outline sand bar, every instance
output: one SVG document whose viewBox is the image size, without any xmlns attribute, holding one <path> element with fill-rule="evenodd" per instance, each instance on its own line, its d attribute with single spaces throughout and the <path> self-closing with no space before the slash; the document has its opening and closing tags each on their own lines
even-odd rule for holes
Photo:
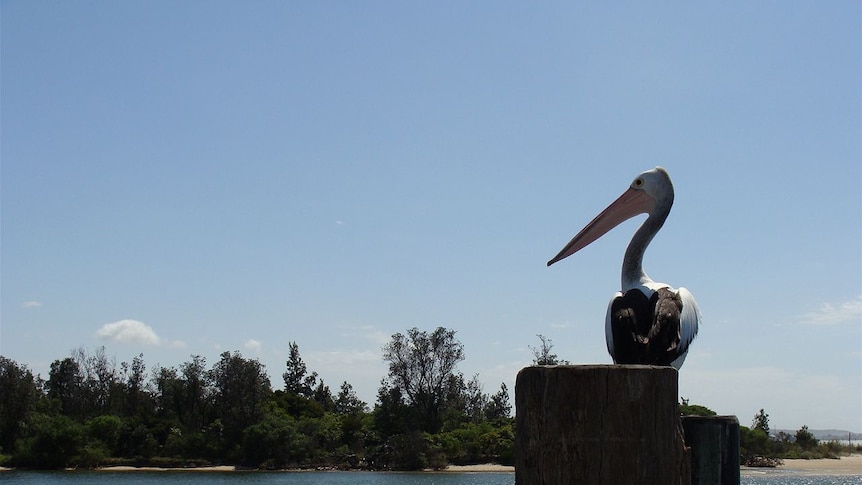
<svg viewBox="0 0 862 485">
<path fill-rule="evenodd" d="M 746 475 L 757 475 L 775 473 L 797 475 L 862 475 L 862 455 L 852 455 L 836 459 L 817 459 L 813 460 L 797 459 L 791 459 L 783 460 L 784 465 L 774 468 L 758 468 L 742 467 L 742 473 Z M 496 464 L 488 463 L 486 464 L 460 466 L 456 465 L 450 465 L 443 471 L 452 472 L 514 472 L 514 467 Z"/>
<path fill-rule="evenodd" d="M 502 472 L 511 473 L 515 471 L 514 466 L 509 466 L 490 463 L 485 464 L 467 465 L 450 465 L 442 471 L 449 472 L 481 472 L 485 473 L 492 472 Z"/>
<path fill-rule="evenodd" d="M 742 467 L 741 471 L 742 475 L 768 475 L 773 474 L 796 475 L 837 475 L 841 476 L 852 475 L 862 476 L 862 455 L 857 454 L 836 459 L 818 459 L 814 460 L 794 459 L 783 460 L 783 465 L 775 468 L 760 468 Z M 160 472 L 164 471 L 221 472 L 237 471 L 234 466 L 220 466 L 177 468 L 118 466 L 101 467 L 99 470 L 108 471 L 147 471 Z M 443 472 L 480 472 L 485 473 L 492 472 L 513 473 L 515 467 L 488 463 L 473 465 L 449 465 Z M 0 467 L 0 471 L 10 471 L 14 469 Z"/>
<path fill-rule="evenodd" d="M 149 467 L 145 466 L 141 467 L 131 466 L 113 466 L 101 467 L 96 470 L 103 471 L 150 471 L 154 472 L 173 471 L 215 472 L 223 472 L 236 471 L 236 467 L 231 465 L 229 466 L 219 466 L 189 467 L 185 468 L 179 467 L 174 468 L 164 467 Z"/>
<path fill-rule="evenodd" d="M 742 467 L 742 475 L 751 475 L 785 474 L 796 475 L 817 475 L 836 476 L 857 475 L 862 476 L 862 455 L 843 456 L 839 459 L 815 459 L 811 460 L 799 459 L 787 459 L 783 460 L 783 465 L 773 468 L 760 468 Z"/>
</svg>

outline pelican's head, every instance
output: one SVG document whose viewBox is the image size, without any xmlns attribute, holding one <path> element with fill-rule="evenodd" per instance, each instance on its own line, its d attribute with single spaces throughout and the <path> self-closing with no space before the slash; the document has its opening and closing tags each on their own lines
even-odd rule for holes
<svg viewBox="0 0 862 485">
<path fill-rule="evenodd" d="M 565 258 L 585 247 L 621 223 L 630 218 L 643 213 L 652 214 L 658 207 L 668 211 L 673 201 L 674 194 L 671 180 L 666 170 L 660 166 L 638 175 L 624 193 L 590 222 L 552 259 L 548 262 L 548 266 Z"/>
<path fill-rule="evenodd" d="M 662 167 L 659 166 L 653 169 L 643 172 L 634 179 L 630 186 L 630 190 L 639 190 L 652 199 L 657 204 L 661 202 L 666 203 L 672 203 L 674 195 L 673 186 L 668 172 Z"/>
</svg>

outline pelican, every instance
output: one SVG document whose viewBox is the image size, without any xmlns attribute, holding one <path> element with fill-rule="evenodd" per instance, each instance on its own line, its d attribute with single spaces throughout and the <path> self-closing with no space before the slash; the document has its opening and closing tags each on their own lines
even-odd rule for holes
<svg viewBox="0 0 862 485">
<path fill-rule="evenodd" d="M 624 193 L 583 228 L 547 265 L 551 265 L 579 251 L 621 223 L 637 215 L 647 213 L 648 217 L 636 231 L 625 252 L 621 275 L 621 291 L 615 293 L 609 304 L 605 325 L 607 349 L 615 364 L 669 365 L 679 370 L 688 352 L 689 345 L 696 336 L 701 315 L 694 298 L 688 290 L 682 287 L 675 289 L 666 284 L 653 281 L 643 270 L 642 263 L 646 248 L 663 225 L 673 205 L 674 191 L 670 176 L 664 168 L 656 167 L 637 176 Z"/>
</svg>

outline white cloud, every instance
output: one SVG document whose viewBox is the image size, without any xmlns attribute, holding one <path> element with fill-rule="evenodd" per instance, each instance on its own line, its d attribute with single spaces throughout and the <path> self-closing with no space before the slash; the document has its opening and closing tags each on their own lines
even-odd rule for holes
<svg viewBox="0 0 862 485">
<path fill-rule="evenodd" d="M 862 294 L 855 299 L 838 304 L 828 303 L 823 303 L 818 311 L 806 313 L 800 319 L 803 323 L 815 325 L 833 325 L 849 323 L 859 323 L 862 319 Z"/>
<path fill-rule="evenodd" d="M 161 344 L 161 339 L 149 325 L 137 320 L 126 319 L 103 325 L 96 333 L 96 337 L 102 340 L 124 343 L 135 343 L 156 346 Z"/>
<path fill-rule="evenodd" d="M 98 330 L 95 335 L 98 339 L 112 342 L 128 344 L 137 344 L 149 346 L 162 346 L 174 348 L 186 348 L 185 342 L 168 340 L 162 338 L 154 331 L 152 327 L 145 323 L 140 321 L 129 319 L 125 319 L 119 321 L 105 324 Z"/>
<path fill-rule="evenodd" d="M 259 341 L 254 339 L 250 339 L 245 341 L 243 345 L 245 349 L 252 352 L 259 353 L 263 344 Z"/>
<path fill-rule="evenodd" d="M 29 301 L 24 301 L 21 305 L 21 307 L 26 309 L 31 308 L 37 308 L 42 306 L 43 304 L 38 301 L 33 300 Z"/>
</svg>

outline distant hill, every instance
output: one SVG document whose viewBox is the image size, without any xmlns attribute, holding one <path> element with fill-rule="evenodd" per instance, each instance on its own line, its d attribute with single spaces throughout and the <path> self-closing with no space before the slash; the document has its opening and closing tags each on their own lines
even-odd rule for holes
<svg viewBox="0 0 862 485">
<path fill-rule="evenodd" d="M 847 440 L 850 433 L 850 440 L 862 440 L 862 433 L 855 432 L 851 432 L 847 430 L 829 429 L 823 430 L 809 429 L 809 432 L 818 440 Z M 792 436 L 794 436 L 798 430 L 782 429 L 770 429 L 771 434 L 776 435 L 780 432 L 784 432 Z"/>
</svg>

